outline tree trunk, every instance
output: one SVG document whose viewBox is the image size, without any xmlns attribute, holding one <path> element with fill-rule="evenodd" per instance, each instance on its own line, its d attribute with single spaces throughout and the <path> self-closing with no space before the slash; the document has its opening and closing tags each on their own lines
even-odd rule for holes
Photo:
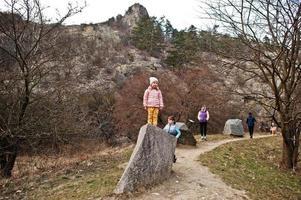
<svg viewBox="0 0 301 200">
<path fill-rule="evenodd" d="M 292 143 L 285 139 L 283 141 L 283 148 L 282 157 L 281 166 L 284 168 L 289 169 L 293 169 L 294 164 L 293 163 L 293 156 Z"/>
<path fill-rule="evenodd" d="M 295 136 L 295 148 L 293 154 L 293 158 L 294 170 L 297 166 L 299 153 L 299 145 L 300 139 L 299 141 L 300 137 L 300 132 L 297 132 Z"/>
<path fill-rule="evenodd" d="M 291 169 L 295 170 L 297 166 L 298 158 L 299 152 L 298 154 L 299 142 L 299 134 L 292 124 L 287 127 L 283 127 L 282 131 L 283 141 L 283 149 L 281 165 L 282 167 L 287 169 Z"/>
<path fill-rule="evenodd" d="M 0 175 L 7 178 L 11 177 L 11 172 L 14 166 L 17 155 L 17 151 L 18 147 L 16 143 L 10 139 L 5 137 L 0 139 Z"/>
</svg>

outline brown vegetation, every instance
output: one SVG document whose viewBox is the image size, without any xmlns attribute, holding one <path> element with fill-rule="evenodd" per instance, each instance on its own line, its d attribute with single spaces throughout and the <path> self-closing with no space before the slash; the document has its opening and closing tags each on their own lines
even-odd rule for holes
<svg viewBox="0 0 301 200">
<path fill-rule="evenodd" d="M 222 132 L 226 120 L 231 117 L 238 117 L 238 105 L 233 105 L 229 102 L 231 98 L 226 92 L 221 80 L 206 66 L 203 66 L 197 69 L 185 69 L 185 74 L 182 70 L 172 72 L 167 70 L 153 73 L 152 74 L 139 72 L 129 79 L 124 82 L 123 86 L 116 96 L 116 102 L 113 116 L 117 127 L 117 134 L 127 136 L 135 141 L 141 126 L 146 123 L 147 114 L 142 105 L 142 100 L 145 89 L 149 86 L 149 77 L 154 76 L 158 77 L 160 90 L 162 91 L 165 106 L 159 115 L 158 126 L 163 127 L 167 122 L 167 117 L 170 115 L 174 115 L 177 121 L 188 123 L 189 118 L 197 122 L 191 127 L 194 132 L 198 132 L 197 114 L 201 106 L 204 104 L 208 107 L 210 112 L 209 133 L 218 133 Z"/>
<path fill-rule="evenodd" d="M 49 87 L 47 91 L 40 91 L 39 86 L 46 77 L 52 77 L 58 69 L 64 66 L 61 61 L 64 60 L 64 64 L 68 64 L 67 54 L 69 45 L 64 44 L 68 41 L 60 34 L 62 33 L 60 28 L 65 19 L 81 11 L 81 8 L 69 6 L 66 14 L 61 17 L 58 21 L 52 24 L 48 24 L 42 12 L 40 2 L 27 0 L 21 1 L 4 1 L 9 10 L 7 14 L 0 12 L 0 49 L 1 61 L 0 65 L 1 69 L 0 79 L 1 83 L 0 90 L 1 97 L 0 102 L 0 142 L 1 146 L 0 151 L 1 175 L 9 177 L 17 155 L 17 151 L 22 143 L 33 144 L 36 140 L 48 135 L 56 135 L 59 129 L 60 123 L 56 123 L 54 129 L 48 117 L 54 115 L 54 119 L 60 119 L 55 111 L 61 112 L 59 106 L 66 101 L 64 97 L 59 95 L 62 93 L 59 89 L 61 85 L 54 84 L 54 86 Z M 59 105 L 56 110 L 47 107 L 47 99 L 52 103 L 56 103 Z"/>
</svg>

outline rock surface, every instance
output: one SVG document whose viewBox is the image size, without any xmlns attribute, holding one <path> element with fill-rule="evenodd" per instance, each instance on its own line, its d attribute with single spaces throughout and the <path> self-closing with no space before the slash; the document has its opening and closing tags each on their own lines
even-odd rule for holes
<svg viewBox="0 0 301 200">
<path fill-rule="evenodd" d="M 131 29 L 133 29 L 138 21 L 142 18 L 145 17 L 149 17 L 149 15 L 146 8 L 138 3 L 135 3 L 135 4 L 131 6 L 121 20 L 123 24 L 127 26 Z"/>
<path fill-rule="evenodd" d="M 176 143 L 176 138 L 168 134 L 160 128 L 147 124 L 141 127 L 138 138 L 137 143 L 132 154 L 129 162 L 114 192 L 118 194 L 122 193 L 127 192 L 135 191 L 141 187 L 145 187 L 159 183 L 165 180 L 170 176 L 172 168 L 173 160 L 173 156 L 175 151 Z"/>
<path fill-rule="evenodd" d="M 227 120 L 225 124 L 223 133 L 225 134 L 229 134 L 237 136 L 243 136 L 244 132 L 243 129 L 242 120 L 238 119 L 231 119 Z"/>
<path fill-rule="evenodd" d="M 176 126 L 180 129 L 181 133 L 181 135 L 178 140 L 178 143 L 185 145 L 197 146 L 196 145 L 196 141 L 192 133 L 189 129 L 185 123 L 181 122 L 176 122 Z"/>
</svg>

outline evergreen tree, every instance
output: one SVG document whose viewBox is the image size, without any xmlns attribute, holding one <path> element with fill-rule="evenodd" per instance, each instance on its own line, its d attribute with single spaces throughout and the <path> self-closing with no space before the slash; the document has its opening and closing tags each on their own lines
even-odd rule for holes
<svg viewBox="0 0 301 200">
<path fill-rule="evenodd" d="M 205 32 L 204 30 L 200 32 L 200 43 L 201 49 L 202 51 L 211 52 L 215 52 L 217 48 L 222 48 L 222 43 L 223 42 L 219 41 L 218 36 L 219 35 L 217 29 L 220 27 L 217 25 L 213 25 L 213 27 L 212 28 L 208 28 Z"/>
<path fill-rule="evenodd" d="M 167 19 L 166 18 L 164 25 L 164 29 L 165 39 L 166 41 L 170 41 L 172 39 L 174 30 L 173 26 L 172 26 L 170 21 Z"/>
<path fill-rule="evenodd" d="M 161 53 L 163 47 L 164 39 L 164 35 L 161 27 L 161 23 L 154 17 L 148 18 L 150 17 L 142 17 L 132 31 L 131 40 L 132 44 L 138 48 L 138 49 L 147 51 L 149 53 L 154 56 L 155 56 Z"/>
<path fill-rule="evenodd" d="M 184 64 L 189 63 L 195 59 L 197 54 L 199 50 L 199 39 L 197 29 L 193 25 L 188 28 L 188 30 L 183 30 L 179 31 L 175 30 L 173 32 L 173 37 L 171 43 L 172 47 L 171 48 L 168 52 L 169 53 L 166 59 L 166 63 L 175 67 L 179 67 L 183 65 Z"/>
</svg>

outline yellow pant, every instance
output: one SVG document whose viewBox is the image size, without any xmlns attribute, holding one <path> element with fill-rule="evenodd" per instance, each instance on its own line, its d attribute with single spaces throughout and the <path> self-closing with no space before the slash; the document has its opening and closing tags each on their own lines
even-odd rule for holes
<svg viewBox="0 0 301 200">
<path fill-rule="evenodd" d="M 148 124 L 150 124 L 156 126 L 157 126 L 158 117 L 159 109 L 160 108 L 153 107 L 149 107 L 147 108 L 148 114 Z"/>
</svg>

